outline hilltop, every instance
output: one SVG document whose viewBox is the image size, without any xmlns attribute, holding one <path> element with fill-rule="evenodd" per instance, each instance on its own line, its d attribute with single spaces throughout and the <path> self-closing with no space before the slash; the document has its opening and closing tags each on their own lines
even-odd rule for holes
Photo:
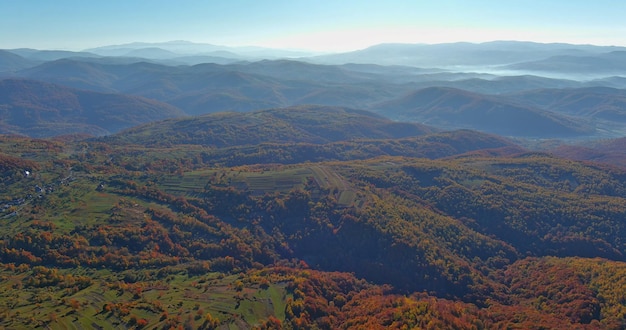
<svg viewBox="0 0 626 330">
<path fill-rule="evenodd" d="M 219 113 L 181 119 L 174 119 L 148 124 L 130 129 L 111 137 L 108 141 L 119 141 L 136 144 L 148 145 L 197 144 L 219 147 L 245 145 L 253 145 L 261 143 L 293 143 L 304 142 L 317 144 L 343 140 L 394 138 L 423 135 L 435 131 L 433 128 L 417 124 L 395 122 L 370 112 L 345 108 L 318 106 L 299 106 L 297 107 L 270 109 L 247 113 Z"/>
</svg>

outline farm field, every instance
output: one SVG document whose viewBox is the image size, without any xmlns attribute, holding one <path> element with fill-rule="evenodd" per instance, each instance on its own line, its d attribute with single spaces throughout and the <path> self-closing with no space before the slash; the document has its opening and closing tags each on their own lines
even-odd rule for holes
<svg viewBox="0 0 626 330">
<path fill-rule="evenodd" d="M 66 329 L 111 328 L 134 326 L 163 328 L 170 324 L 183 324 L 187 326 L 211 328 L 210 322 L 220 324 L 220 328 L 248 328 L 255 324 L 259 324 L 274 315 L 284 318 L 285 302 L 289 296 L 283 284 L 269 284 L 261 285 L 245 274 L 224 276 L 220 273 L 210 273 L 200 276 L 191 276 L 180 270 L 171 269 L 169 274 L 163 276 L 163 271 L 147 270 L 139 274 L 132 272 L 113 273 L 109 271 L 88 269 L 60 270 L 38 266 L 28 269 L 24 266 L 15 268 L 10 266 L 0 271 L 0 299 L 5 302 L 0 310 L 0 326 L 7 328 L 16 327 Z"/>
</svg>

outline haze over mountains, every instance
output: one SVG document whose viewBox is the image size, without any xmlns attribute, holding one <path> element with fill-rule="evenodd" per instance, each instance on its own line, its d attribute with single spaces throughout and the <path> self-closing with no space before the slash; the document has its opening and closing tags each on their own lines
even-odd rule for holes
<svg viewBox="0 0 626 330">
<path fill-rule="evenodd" d="M 228 47 L 179 41 L 162 43 L 137 43 L 100 47 L 78 52 L 20 49 L 0 51 L 0 77 L 27 79 L 101 93 L 138 96 L 168 104 L 174 112 L 191 116 L 226 111 L 244 112 L 309 104 L 344 107 L 372 111 L 391 119 L 417 122 L 445 129 L 472 129 L 509 136 L 532 138 L 618 137 L 623 135 L 624 110 L 621 89 L 626 87 L 626 48 L 601 46 L 500 41 L 479 44 L 465 43 L 435 44 L 382 44 L 354 52 L 324 55 L 253 47 Z M 4 109 L 17 109 L 17 97 L 1 100 Z M 85 130 L 97 135 L 116 132 L 105 128 Z M 140 107 L 136 111 L 138 116 L 147 118 L 152 115 Z M 3 117 L 3 127 L 16 126 Z M 123 110 L 124 106 L 110 108 L 112 112 Z M 129 121 L 129 125 L 115 126 L 121 129 L 139 121 Z M 13 133 L 29 130 L 11 129 Z M 56 97 L 48 93 L 39 97 Z M 164 116 L 155 116 L 150 120 L 158 120 Z"/>
</svg>

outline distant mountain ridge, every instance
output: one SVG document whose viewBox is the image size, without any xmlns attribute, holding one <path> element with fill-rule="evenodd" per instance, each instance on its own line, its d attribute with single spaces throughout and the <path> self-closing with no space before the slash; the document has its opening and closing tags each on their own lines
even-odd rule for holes
<svg viewBox="0 0 626 330">
<path fill-rule="evenodd" d="M 297 104 L 316 103 L 359 108 L 398 89 L 393 85 L 386 86 L 386 82 L 376 82 L 377 76 L 369 73 L 355 72 L 340 67 L 315 65 L 301 62 L 283 60 L 224 65 L 220 65 L 209 63 L 192 66 L 168 66 L 145 62 L 121 64 L 112 64 L 64 59 L 47 63 L 21 71 L 16 75 L 24 78 L 41 80 L 77 88 L 103 92 L 113 92 L 137 95 L 156 99 L 180 107 L 190 115 L 232 110 L 239 111 L 248 111 L 271 107 L 282 107 Z M 332 98 L 319 97 L 325 94 L 333 94 Z"/>
<path fill-rule="evenodd" d="M 93 135 L 105 135 L 142 123 L 167 118 L 183 116 L 183 112 L 172 106 L 149 99 L 133 96 L 114 94 L 107 94 L 73 89 L 62 86 L 32 80 L 14 79 L 0 80 L 0 134 L 21 134 L 36 137 L 41 137 L 77 133 L 87 133 Z"/>
<path fill-rule="evenodd" d="M 393 66 L 388 73 L 383 67 L 318 65 L 290 60 L 281 60 L 223 65 L 209 63 L 192 66 L 170 66 L 145 62 L 125 64 L 111 64 L 71 59 L 61 59 L 17 72 L 20 76 L 98 92 L 131 94 L 166 102 L 183 110 L 188 116 L 225 111 L 251 111 L 308 104 L 370 109 L 395 119 L 420 121 L 450 129 L 466 128 L 510 136 L 572 136 L 592 133 L 593 121 L 621 118 L 620 101 L 608 93 L 598 94 L 596 104 L 584 112 L 565 112 L 573 98 L 556 100 L 550 106 L 524 100 L 523 93 L 536 94 L 543 90 L 569 94 L 580 93 L 579 98 L 593 87 L 579 88 L 588 85 L 579 82 L 528 76 L 496 77 L 462 79 L 466 75 L 427 74 L 395 79 L 393 74 L 404 71 Z M 440 99 L 434 103 L 428 100 L 433 96 L 426 92 L 414 93 L 425 88 L 447 92 L 443 98 L 461 98 L 453 104 L 448 104 L 449 100 Z M 602 129 L 614 136 L 621 128 L 604 124 Z M 434 111 L 442 106 L 447 108 L 444 112 Z M 523 125 L 536 120 L 536 125 Z M 452 79 L 440 81 L 428 79 Z"/>
<path fill-rule="evenodd" d="M 626 50 L 622 50 L 599 54 L 586 54 L 579 56 L 567 55 L 553 56 L 543 59 L 513 64 L 504 67 L 505 69 L 538 72 L 549 72 L 564 73 L 568 74 L 572 73 L 594 75 L 622 75 L 626 74 Z"/>
<path fill-rule="evenodd" d="M 86 52 L 94 53 L 105 56 L 116 56 L 125 55 L 130 51 L 150 49 L 170 52 L 174 55 L 182 56 L 195 55 L 210 55 L 216 52 L 228 52 L 232 54 L 237 54 L 238 57 L 257 58 L 255 59 L 266 58 L 283 58 L 309 56 L 315 52 L 303 51 L 297 51 L 262 47 L 248 46 L 234 47 L 217 45 L 205 43 L 200 43 L 178 40 L 177 41 L 161 42 L 136 42 L 127 44 L 103 46 L 84 50 Z"/>
<path fill-rule="evenodd" d="M 601 87 L 626 88 L 626 78 L 608 70 L 601 74 L 589 74 L 599 63 L 618 72 L 625 53 L 624 48 L 561 44 L 544 44 L 524 42 L 457 43 L 433 45 L 405 44 L 378 45 L 360 51 L 333 55 L 345 60 L 355 56 L 355 63 L 337 64 L 319 64 L 318 57 L 283 58 L 252 61 L 241 52 L 261 50 L 253 47 L 217 49 L 221 46 L 176 41 L 165 43 L 136 43 L 98 48 L 103 52 L 118 52 L 119 56 L 105 56 L 89 52 L 45 51 L 19 49 L 0 53 L 0 65 L 6 67 L 0 78 L 27 78 L 102 93 L 126 94 L 144 97 L 167 103 L 193 116 L 226 111 L 244 112 L 311 104 L 373 110 L 396 119 L 421 121 L 448 129 L 473 129 L 510 136 L 550 138 L 594 135 L 606 138 L 622 136 L 626 130 L 619 124 L 624 121 L 623 101 L 612 95 L 599 93 L 592 96 L 582 89 Z M 409 96 L 416 91 L 432 87 L 464 90 L 475 95 L 463 98 L 452 106 L 444 101 L 416 106 L 429 100 L 425 93 Z M 532 63 L 547 65 L 559 58 L 574 60 L 570 63 L 560 63 L 568 70 L 529 75 L 523 67 Z M 567 88 L 580 95 L 560 98 L 547 105 L 532 100 L 531 93 L 570 93 Z M 413 60 L 425 65 L 434 61 L 449 68 L 417 68 Z M 377 56 L 394 65 L 375 64 Z M 182 53 L 204 50 L 194 55 L 182 55 Z M 393 108 L 404 102 L 405 110 Z M 442 106 L 447 107 L 444 111 L 435 111 Z M 522 100 L 526 92 L 530 100 Z M 520 65 L 518 70 L 509 65 Z M 527 124 L 536 120 L 536 126 Z"/>
<path fill-rule="evenodd" d="M 72 58 L 79 57 L 86 58 L 90 57 L 93 58 L 97 58 L 101 56 L 92 53 L 86 52 L 79 52 L 60 50 L 42 50 L 26 48 L 21 48 L 19 49 L 13 49 L 9 50 L 10 52 L 23 57 L 30 60 L 39 61 L 52 61 L 67 58 Z"/>
<path fill-rule="evenodd" d="M 560 44 L 558 43 L 549 44 L 529 42 L 509 41 L 495 41 L 482 43 L 470 43 L 464 42 L 436 44 L 379 44 L 364 49 L 346 53 L 323 55 L 308 59 L 316 63 L 331 64 L 358 63 L 372 63 L 386 65 L 406 65 L 422 67 L 475 66 L 488 65 L 503 65 L 531 61 L 537 61 L 554 56 L 588 56 L 617 51 L 626 51 L 626 47 Z"/>
<path fill-rule="evenodd" d="M 351 63 L 389 65 L 404 65 L 416 67 L 462 69 L 469 66 L 503 66 L 502 69 L 528 71 L 560 71 L 575 72 L 601 69 L 604 73 L 608 65 L 623 64 L 623 57 L 620 53 L 626 52 L 626 47 L 565 44 L 561 43 L 540 43 L 516 41 L 496 41 L 480 43 L 463 42 L 435 44 L 377 44 L 364 49 L 343 53 L 323 54 L 307 51 L 288 50 L 249 46 L 233 47 L 183 41 L 171 41 L 169 42 L 142 42 L 96 47 L 79 52 L 57 51 L 40 51 L 28 49 L 8 50 L 29 59 L 48 60 L 76 57 L 133 57 L 138 55 L 143 58 L 188 65 L 201 63 L 196 59 L 204 57 L 220 59 L 223 64 L 227 61 L 256 61 L 264 59 L 283 59 L 287 58 L 314 63 L 339 65 Z"/>
<path fill-rule="evenodd" d="M 606 87 L 591 87 L 589 88 L 565 89 L 546 89 L 522 92 L 509 95 L 512 99 L 544 109 L 564 114 L 596 118 L 616 122 L 626 123 L 626 90 Z"/>
<path fill-rule="evenodd" d="M 38 63 L 8 51 L 4 50 L 0 50 L 0 73 L 5 72 L 17 71 L 23 69 L 36 65 Z"/>
</svg>

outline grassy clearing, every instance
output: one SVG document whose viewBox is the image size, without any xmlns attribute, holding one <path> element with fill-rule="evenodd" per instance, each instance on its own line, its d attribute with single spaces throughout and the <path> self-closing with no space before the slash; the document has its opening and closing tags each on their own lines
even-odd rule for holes
<svg viewBox="0 0 626 330">
<path fill-rule="evenodd" d="M 0 308 L 0 328 L 36 328 L 69 329 L 114 328 L 127 327 L 132 323 L 131 318 L 148 320 L 148 328 L 161 328 L 170 322 L 188 323 L 200 326 L 208 313 L 219 319 L 222 327 L 240 327 L 245 324 L 248 328 L 265 320 L 272 315 L 284 320 L 285 301 L 287 296 L 284 285 L 271 284 L 268 288 L 260 288 L 257 284 L 249 283 L 237 288 L 236 282 L 241 282 L 242 275 L 225 276 L 214 273 L 191 277 L 183 273 L 169 275 L 165 278 L 148 280 L 135 283 L 124 283 L 121 274 L 113 274 L 106 270 L 76 269 L 57 270 L 62 275 L 81 273 L 89 273 L 94 282 L 82 290 L 75 288 L 61 288 L 57 286 L 38 286 L 28 282 L 33 270 L 25 269 L 6 269 L 0 270 L 0 301 L 4 301 Z M 108 309 L 107 305 L 116 307 Z"/>
<path fill-rule="evenodd" d="M 357 196 L 355 191 L 351 190 L 343 190 L 345 191 L 341 191 L 338 200 L 338 204 L 341 206 L 348 207 L 354 204 Z"/>
<path fill-rule="evenodd" d="M 76 226 L 86 226 L 104 222 L 110 218 L 110 211 L 121 199 L 119 195 L 96 191 L 97 184 L 85 179 L 79 179 L 66 186 L 55 186 L 54 191 L 41 193 L 41 196 L 35 195 L 24 203 L 16 208 L 18 215 L 5 220 L 3 224 L 3 232 L 8 233 L 15 233 L 22 232 L 30 226 L 33 221 L 43 220 L 55 223 L 55 232 L 66 234 L 74 230 Z"/>
<path fill-rule="evenodd" d="M 303 188 L 307 181 L 312 178 L 321 189 L 334 191 L 336 197 L 340 205 L 346 207 L 353 205 L 357 202 L 356 197 L 356 192 L 332 167 L 321 165 L 313 166 L 280 166 L 273 168 L 266 168 L 261 170 L 242 167 L 235 171 L 225 171 L 221 169 L 210 169 L 186 172 L 181 175 L 170 175 L 159 180 L 159 187 L 169 193 L 191 197 L 196 197 L 203 192 L 207 183 L 217 175 L 224 182 L 239 189 L 248 189 L 252 195 L 262 195 L 268 193 L 285 193 L 294 189 Z"/>
<path fill-rule="evenodd" d="M 239 181 L 246 184 L 247 187 L 255 194 L 261 194 L 275 192 L 286 192 L 290 190 L 303 187 L 308 177 L 310 177 L 314 174 L 307 168 L 289 168 L 274 171 L 254 172 L 244 172 L 234 181 Z"/>
<path fill-rule="evenodd" d="M 217 170 L 202 170 L 200 171 L 194 171 L 186 172 L 182 175 L 170 175 L 161 180 L 159 183 L 160 188 L 171 194 L 182 195 L 192 197 L 203 192 L 205 186 L 211 177 Z"/>
</svg>

